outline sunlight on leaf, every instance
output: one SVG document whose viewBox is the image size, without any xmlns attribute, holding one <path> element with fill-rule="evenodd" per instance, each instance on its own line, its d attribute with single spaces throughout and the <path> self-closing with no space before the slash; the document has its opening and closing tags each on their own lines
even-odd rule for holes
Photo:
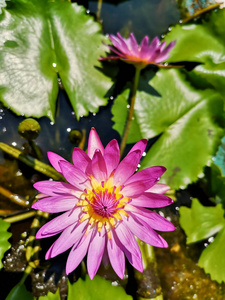
<svg viewBox="0 0 225 300">
<path fill-rule="evenodd" d="M 46 296 L 42 296 L 37 299 L 40 300 L 59 300 L 61 299 L 60 296 L 59 290 L 57 289 L 56 293 L 52 294 L 54 293 L 48 292 L 48 293 Z"/>
<path fill-rule="evenodd" d="M 98 70 L 102 64 L 97 59 L 104 54 L 106 47 L 102 43 L 104 37 L 100 33 L 100 25 L 94 22 L 92 17 L 87 15 L 84 8 L 68 1 L 57 0 L 53 2 L 42 0 L 11 0 L 5 11 L 0 17 L 0 61 L 1 66 L 0 75 L 0 98 L 2 102 L 16 113 L 35 117 L 48 116 L 52 121 L 54 118 L 56 101 L 58 92 L 58 84 L 57 73 L 61 77 L 63 84 L 78 118 L 91 112 L 97 112 L 100 105 L 107 105 L 106 93 L 111 86 L 111 79 Z"/>
<path fill-rule="evenodd" d="M 11 247 L 10 243 L 8 241 L 12 234 L 11 233 L 7 231 L 9 229 L 10 225 L 10 223 L 3 221 L 5 220 L 0 219 L 0 270 L 3 266 L 2 261 L 1 261 L 4 256 L 5 252 Z"/>
<path fill-rule="evenodd" d="M 191 208 L 184 207 L 180 207 L 179 214 L 180 212 L 180 225 L 184 230 L 187 236 L 187 244 L 200 241 L 208 238 L 220 231 L 225 225 L 224 212 L 221 203 L 214 207 L 206 207 L 201 204 L 197 199 L 193 199 Z"/>
<path fill-rule="evenodd" d="M 68 300 L 75 300 L 73 299 L 82 300 L 132 300 L 131 296 L 127 295 L 123 288 L 119 286 L 116 287 L 112 285 L 112 282 L 108 281 L 101 277 L 97 276 L 96 275 L 92 281 L 87 275 L 84 282 L 81 278 L 75 283 L 71 285 L 69 281 L 68 282 Z"/>
<path fill-rule="evenodd" d="M 155 165 L 162 165 L 166 167 L 167 171 L 162 178 L 162 182 L 169 184 L 172 188 L 177 189 L 185 186 L 201 177 L 203 173 L 203 167 L 209 163 L 218 146 L 220 139 L 223 134 L 222 124 L 220 125 L 221 120 L 223 120 L 223 101 L 219 94 L 212 90 L 197 90 L 187 82 L 184 74 L 177 70 L 160 70 L 150 82 L 152 88 L 159 93 L 156 96 L 146 93 L 144 89 L 138 93 L 135 110 L 137 121 L 140 125 L 141 130 L 143 137 L 149 138 L 160 135 L 157 140 L 150 149 L 141 164 L 141 168 L 144 168 Z"/>
</svg>

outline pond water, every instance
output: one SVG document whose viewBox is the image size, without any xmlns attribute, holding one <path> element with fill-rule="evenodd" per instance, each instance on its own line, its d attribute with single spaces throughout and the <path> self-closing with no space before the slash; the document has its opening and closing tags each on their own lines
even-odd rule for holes
<svg viewBox="0 0 225 300">
<path fill-rule="evenodd" d="M 198 299 L 202 300 L 206 299 L 219 300 L 225 299 L 224 287 L 211 280 L 196 264 L 200 251 L 204 245 L 185 247 L 185 235 L 179 227 L 177 207 L 193 196 L 193 190 L 182 192 L 178 195 L 180 200 L 170 209 L 160 211 L 171 218 L 178 228 L 175 235 L 168 233 L 164 235 L 172 247 L 167 250 L 156 249 L 156 255 L 158 259 L 159 276 L 165 300 Z M 146 34 L 151 38 L 164 35 L 171 26 L 179 22 L 181 15 L 176 0 L 130 0 L 125 1 L 103 1 L 102 6 L 96 1 L 77 1 L 85 6 L 88 13 L 98 18 L 102 24 L 104 34 L 120 32 L 124 37 L 133 31 L 139 43 Z M 73 147 L 80 142 L 71 138 L 71 133 L 75 130 L 82 132 L 86 138 L 91 128 L 95 127 L 104 144 L 108 143 L 113 138 L 120 139 L 119 134 L 112 129 L 112 125 L 110 108 L 113 100 L 116 96 L 116 92 L 111 94 L 108 106 L 100 109 L 99 113 L 84 117 L 78 122 L 65 93 L 63 87 L 59 92 L 55 123 L 44 117 L 38 120 L 41 127 L 41 133 L 35 142 L 43 154 L 45 163 L 47 160 L 46 151 L 54 151 L 66 159 L 70 160 Z M 34 198 L 35 192 L 32 188 L 32 183 L 42 177 L 36 172 L 31 171 L 0 151 L 0 168 L 1 174 L 0 185 L 26 198 Z M 30 220 L 11 227 L 14 234 L 12 239 L 13 253 L 9 255 L 5 262 L 6 271 L 1 271 L 1 282 L 6 277 L 8 282 L 4 290 L 4 298 L 21 276 L 20 271 L 24 270 L 25 263 L 24 256 L 21 250 L 21 233 L 25 232 L 30 224 Z M 8 109 L 0 106 L 0 141 L 20 149 L 27 149 L 26 141 L 20 137 L 17 131 L 18 125 L 25 117 L 17 116 Z M 55 292 L 55 283 L 51 276 L 51 283 L 44 282 L 46 271 L 36 272 L 33 276 L 34 287 L 33 291 L 35 296 L 44 295 L 50 287 Z M 0 209 L 13 214 L 20 209 L 14 204 L 9 204 L 5 197 L 0 195 Z M 60 260 L 55 259 L 63 276 L 59 275 L 58 286 L 64 287 L 66 279 Z M 124 70 L 130 72 L 130 66 L 121 65 Z M 114 280 L 113 275 L 109 273 L 106 278 Z M 10 267 L 9 259 L 15 261 L 14 265 Z M 133 293 L 131 282 L 127 289 Z M 152 284 L 150 276 L 146 285 Z M 88 145 L 85 137 L 84 148 Z M 119 284 L 125 284 L 116 278 Z M 65 298 L 66 291 L 61 293 Z M 21 262 L 16 264 L 16 260 Z"/>
</svg>

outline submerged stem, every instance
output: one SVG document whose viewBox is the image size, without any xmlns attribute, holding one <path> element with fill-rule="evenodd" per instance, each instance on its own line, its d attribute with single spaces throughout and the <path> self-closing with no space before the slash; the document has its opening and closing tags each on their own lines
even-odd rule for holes
<svg viewBox="0 0 225 300">
<path fill-rule="evenodd" d="M 121 157 L 123 153 L 126 145 L 130 129 L 134 112 L 134 108 L 136 97 L 137 90 L 140 76 L 141 68 L 136 67 L 135 75 L 131 92 L 131 98 L 129 111 L 127 120 L 123 134 L 122 140 L 120 146 L 120 151 Z"/>
<path fill-rule="evenodd" d="M 4 196 L 10 200 L 11 202 L 16 203 L 16 204 L 21 206 L 24 207 L 28 208 L 29 206 L 29 201 L 27 201 L 23 198 L 18 195 L 13 193 L 10 191 L 6 189 L 1 186 L 0 187 L 0 194 Z"/>
<path fill-rule="evenodd" d="M 97 20 L 99 21 L 100 19 L 100 17 L 102 5 L 103 0 L 98 0 L 97 10 L 96 15 Z"/>
<path fill-rule="evenodd" d="M 137 241 L 141 251 L 143 262 L 143 273 L 140 272 L 135 269 L 134 271 L 134 275 L 137 282 L 137 298 L 138 300 L 142 300 L 147 298 L 150 300 L 163 300 L 162 287 L 161 289 L 160 281 L 158 276 L 156 259 L 153 247 L 137 239 Z"/>
</svg>

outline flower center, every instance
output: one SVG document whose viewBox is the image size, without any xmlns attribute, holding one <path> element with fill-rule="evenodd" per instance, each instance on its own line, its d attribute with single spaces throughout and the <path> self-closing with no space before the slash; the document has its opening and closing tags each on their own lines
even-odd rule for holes
<svg viewBox="0 0 225 300">
<path fill-rule="evenodd" d="M 89 218 L 89 225 L 98 225 L 98 231 L 101 231 L 102 226 L 106 226 L 105 227 L 108 233 L 110 231 L 111 227 L 115 227 L 116 223 L 122 220 L 122 215 L 129 216 L 124 210 L 125 206 L 131 201 L 131 199 L 123 196 L 121 192 L 123 186 L 117 187 L 113 185 L 113 179 L 111 176 L 107 181 L 99 183 L 93 176 L 90 176 L 92 189 L 86 189 L 81 196 L 81 200 L 77 204 L 77 206 L 82 206 L 82 210 L 84 214 L 80 221 L 81 222 Z"/>
</svg>

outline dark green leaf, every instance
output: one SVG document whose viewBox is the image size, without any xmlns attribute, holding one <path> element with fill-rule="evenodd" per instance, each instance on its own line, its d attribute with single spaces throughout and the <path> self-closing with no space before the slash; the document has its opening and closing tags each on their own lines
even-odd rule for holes
<svg viewBox="0 0 225 300">
<path fill-rule="evenodd" d="M 101 277 L 97 276 L 96 275 L 92 281 L 87 275 L 84 282 L 81 278 L 75 283 L 72 286 L 68 281 L 68 300 L 108 300 L 131 300 L 132 298 L 131 296 L 127 295 L 123 288 L 118 286 L 118 287 L 112 286 L 112 282 L 108 281 Z"/>
<path fill-rule="evenodd" d="M 11 247 L 10 243 L 8 241 L 12 234 L 7 231 L 10 226 L 10 223 L 3 221 L 5 220 L 0 219 L 0 270 L 3 266 L 2 261 L 1 261 L 4 256 L 5 252 Z"/>
<path fill-rule="evenodd" d="M 20 282 L 12 289 L 8 295 L 5 300 L 35 300 L 35 298 L 27 291 L 25 286 L 24 284 Z"/>
</svg>

